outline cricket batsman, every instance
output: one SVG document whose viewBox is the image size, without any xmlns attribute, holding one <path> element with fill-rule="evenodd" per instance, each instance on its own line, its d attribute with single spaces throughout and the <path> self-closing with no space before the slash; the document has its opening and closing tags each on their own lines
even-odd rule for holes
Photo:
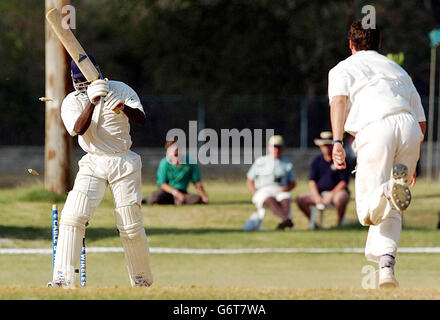
<svg viewBox="0 0 440 320">
<path fill-rule="evenodd" d="M 346 168 L 345 153 L 342 142 L 344 130 L 356 137 L 352 146 L 357 156 L 357 162 L 355 183 L 357 215 L 361 224 L 369 227 L 365 251 L 366 259 L 379 263 L 379 288 L 391 288 L 399 286 L 393 272 L 402 223 L 402 212 L 409 207 L 411 196 L 409 187 L 415 184 L 415 172 L 426 127 L 426 120 L 420 97 L 406 71 L 394 62 L 377 52 L 381 44 L 381 34 L 379 29 L 364 28 L 361 19 L 351 24 L 348 35 L 349 45 L 352 55 L 338 64 L 328 74 L 328 92 L 330 104 L 330 113 L 333 136 L 333 160 L 337 170 Z"/>
<path fill-rule="evenodd" d="M 142 193 L 141 188 L 141 159 L 139 155 L 130 150 L 132 143 L 130 135 L 130 121 L 142 125 L 147 121 L 140 99 L 134 90 L 124 83 L 101 78 L 90 83 L 85 78 L 73 60 L 71 66 L 71 74 L 75 91 L 66 96 L 62 104 L 61 115 L 65 127 L 71 136 L 78 136 L 79 145 L 86 153 L 79 162 L 79 171 L 76 177 L 73 189 L 69 192 L 61 214 L 59 234 L 53 277 L 53 285 L 60 287 L 75 287 L 74 268 L 79 260 L 85 228 L 102 199 L 108 185 L 112 193 L 115 205 L 114 213 L 117 227 L 123 245 L 131 286 L 150 286 L 153 280 L 150 268 L 149 247 L 144 229 L 141 208 Z M 100 70 L 93 57 L 89 56 L 94 65 Z"/>
</svg>

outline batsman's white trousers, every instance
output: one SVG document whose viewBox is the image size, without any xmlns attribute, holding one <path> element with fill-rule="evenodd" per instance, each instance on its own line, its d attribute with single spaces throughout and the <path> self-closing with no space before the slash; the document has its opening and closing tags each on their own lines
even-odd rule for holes
<svg viewBox="0 0 440 320">
<path fill-rule="evenodd" d="M 86 194 L 90 202 L 90 216 L 94 211 L 101 201 L 105 193 L 107 185 L 109 186 L 113 196 L 116 208 L 136 204 L 141 205 L 142 197 L 142 191 L 141 172 L 142 164 L 140 156 L 129 149 L 127 152 L 116 155 L 100 155 L 86 154 L 78 163 L 79 167 L 79 171 L 75 180 L 73 190 L 77 190 Z"/>
<path fill-rule="evenodd" d="M 423 139 L 423 135 L 418 123 L 410 113 L 399 113 L 369 124 L 360 130 L 356 135 L 353 147 L 357 157 L 357 163 L 355 183 L 356 201 L 356 208 L 359 221 L 363 226 L 370 226 L 367 239 L 365 253 L 368 260 L 378 262 L 382 255 L 387 254 L 397 255 L 397 246 L 400 236 L 402 220 L 401 214 L 397 210 L 392 209 L 391 205 L 384 195 L 384 188 L 391 178 L 393 165 L 401 163 L 408 167 L 409 180 L 415 171 L 420 152 L 420 143 Z"/>
<path fill-rule="evenodd" d="M 92 217 L 95 210 L 100 203 L 105 193 L 107 185 L 109 185 L 115 202 L 115 215 L 118 228 L 124 247 L 130 279 L 132 285 L 151 285 L 152 279 L 149 263 L 148 243 L 142 224 L 141 202 L 142 198 L 141 183 L 141 157 L 130 150 L 122 154 L 104 155 L 98 155 L 86 154 L 79 162 L 79 169 L 73 189 L 69 194 L 61 215 L 59 241 L 56 254 L 54 272 L 54 281 L 63 277 L 69 286 L 74 284 L 74 267 L 78 261 L 81 248 L 81 242 L 85 232 L 85 225 Z"/>
</svg>

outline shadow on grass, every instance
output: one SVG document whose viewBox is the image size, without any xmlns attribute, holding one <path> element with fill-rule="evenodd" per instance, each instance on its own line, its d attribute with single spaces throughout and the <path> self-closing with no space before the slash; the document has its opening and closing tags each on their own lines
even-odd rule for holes
<svg viewBox="0 0 440 320">
<path fill-rule="evenodd" d="M 321 230 L 316 230 L 319 231 L 350 231 L 355 230 L 364 231 L 368 231 L 369 226 L 363 226 L 358 222 L 349 222 L 351 223 L 347 223 L 347 225 L 343 226 L 334 226 L 326 228 Z M 405 230 L 424 231 L 431 230 L 430 228 L 422 227 L 407 226 L 404 224 L 402 229 Z"/>
<path fill-rule="evenodd" d="M 2 226 L 1 226 L 0 224 L 0 232 L 1 238 L 25 240 L 43 240 L 52 241 L 52 232 L 51 228 L 33 227 Z M 192 234 L 196 235 L 218 233 L 240 233 L 245 232 L 240 229 L 214 228 L 193 228 L 189 229 L 169 228 L 145 228 L 146 232 L 148 236 L 155 235 L 169 235 Z M 116 226 L 113 228 L 96 228 L 92 226 L 86 229 L 86 238 L 92 240 L 97 240 L 106 238 L 119 237 L 119 235 Z"/>
<path fill-rule="evenodd" d="M 270 229 L 263 231 L 243 231 L 239 226 L 236 228 L 154 228 L 144 227 L 148 236 L 161 235 L 194 235 L 217 234 L 229 234 L 233 233 L 237 234 L 274 233 L 282 233 L 284 232 Z M 51 228 L 35 227 L 4 226 L 0 225 L 0 239 L 37 240 L 43 240 L 52 241 L 52 232 Z M 98 240 L 108 238 L 119 237 L 118 231 L 116 227 L 112 228 L 104 228 L 89 226 L 86 231 L 86 238 L 92 240 Z M 368 231 L 367 227 L 364 227 L 357 223 L 350 223 L 343 227 L 331 227 L 312 231 L 308 230 L 299 230 L 293 231 L 293 233 L 326 232 L 362 231 Z M 404 227 L 404 230 L 423 231 L 430 230 L 426 228 L 412 227 Z M 291 233 L 284 231 L 287 235 Z"/>
<path fill-rule="evenodd" d="M 202 208 L 208 208 L 213 206 L 217 206 L 238 205 L 250 205 L 254 206 L 250 200 L 246 200 L 242 199 L 244 200 L 223 200 L 209 201 L 209 204 L 206 205 L 202 204 L 191 205 L 187 204 L 179 207 L 183 207 Z M 174 208 L 177 206 L 170 204 L 160 204 L 162 205 L 157 204 L 151 205 L 143 203 L 143 205 L 142 203 L 143 208 L 162 208 L 160 207 L 169 208 Z"/>
<path fill-rule="evenodd" d="M 332 231 L 357 230 L 367 230 L 367 227 L 362 226 L 359 222 L 350 222 L 343 226 L 332 226 L 328 228 L 323 230 L 323 231 L 327 230 Z"/>
</svg>

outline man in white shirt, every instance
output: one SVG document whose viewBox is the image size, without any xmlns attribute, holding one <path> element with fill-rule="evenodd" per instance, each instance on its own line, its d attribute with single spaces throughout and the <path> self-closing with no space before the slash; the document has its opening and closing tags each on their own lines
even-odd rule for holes
<svg viewBox="0 0 440 320">
<path fill-rule="evenodd" d="M 254 212 L 242 228 L 247 231 L 256 230 L 260 228 L 263 219 L 265 215 L 265 206 L 269 207 L 273 212 L 281 221 L 276 228 L 277 230 L 292 229 L 294 225 L 292 220 L 293 218 L 291 203 L 292 198 L 291 192 L 296 186 L 294 166 L 292 162 L 286 157 L 282 155 L 285 148 L 284 139 L 279 135 L 273 135 L 268 142 L 268 150 L 269 154 L 258 158 L 251 167 L 247 173 L 247 178 L 246 183 L 253 196 L 252 201 L 257 208 L 257 212 Z"/>
<path fill-rule="evenodd" d="M 346 168 L 345 155 L 342 143 L 344 129 L 355 137 L 353 148 L 357 156 L 357 162 L 355 183 L 357 215 L 361 224 L 369 227 L 365 252 L 367 259 L 379 263 L 379 287 L 394 287 L 398 286 L 394 273 L 394 266 L 401 229 L 402 213 L 410 205 L 411 195 L 408 187 L 415 184 L 415 171 L 426 127 L 426 120 L 420 98 L 409 75 L 397 64 L 377 52 L 380 47 L 380 31 L 376 29 L 364 29 L 360 20 L 352 24 L 349 31 L 349 45 L 352 55 L 330 70 L 328 92 L 331 109 L 330 113 L 333 133 L 333 160 L 337 170 Z"/>
<path fill-rule="evenodd" d="M 75 91 L 66 96 L 61 106 L 61 116 L 67 131 L 73 136 L 78 135 L 78 143 L 86 153 L 79 162 L 79 169 L 73 188 L 69 193 L 61 214 L 60 225 L 53 277 L 53 286 L 70 287 L 75 286 L 74 269 L 79 259 L 85 228 L 104 195 L 107 185 L 109 185 L 114 199 L 116 223 L 124 249 L 131 286 L 150 286 L 152 282 L 149 257 L 149 247 L 142 221 L 141 204 L 142 197 L 141 184 L 141 157 L 130 150 L 131 142 L 129 121 L 142 125 L 147 121 L 139 98 L 134 90 L 122 82 L 99 79 L 88 83 L 76 65 L 72 60 L 71 69 Z M 94 59 L 90 57 L 96 66 Z"/>
</svg>

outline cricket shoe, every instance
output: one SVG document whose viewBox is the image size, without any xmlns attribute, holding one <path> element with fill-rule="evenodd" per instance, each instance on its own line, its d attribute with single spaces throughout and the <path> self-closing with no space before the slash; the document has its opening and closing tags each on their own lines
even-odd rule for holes
<svg viewBox="0 0 440 320">
<path fill-rule="evenodd" d="M 395 288 L 399 286 L 398 282 L 395 277 L 394 272 L 394 268 L 392 267 L 383 267 L 379 269 L 379 288 L 382 289 L 390 289 Z"/>
<path fill-rule="evenodd" d="M 290 220 L 292 219 L 286 219 L 286 220 L 282 222 L 277 226 L 276 230 L 283 230 L 284 232 L 284 229 L 289 228 L 287 229 L 293 230 L 294 225 L 292 221 Z"/>
<path fill-rule="evenodd" d="M 390 187 L 390 191 L 389 198 L 392 204 L 395 208 L 401 212 L 407 209 L 411 201 L 411 193 L 408 187 L 408 168 L 406 165 L 398 163 L 399 164 L 394 165 L 392 172 L 392 177 Z"/>
<path fill-rule="evenodd" d="M 67 283 L 66 282 L 63 276 L 61 276 L 54 280 L 54 281 L 47 283 L 47 287 L 61 287 L 65 289 L 71 289 L 75 288 L 75 286 Z"/>
<path fill-rule="evenodd" d="M 262 222 L 262 219 L 259 217 L 257 211 L 250 216 L 250 217 L 245 223 L 243 226 L 243 230 L 245 231 L 249 231 L 260 230 Z"/>
</svg>

